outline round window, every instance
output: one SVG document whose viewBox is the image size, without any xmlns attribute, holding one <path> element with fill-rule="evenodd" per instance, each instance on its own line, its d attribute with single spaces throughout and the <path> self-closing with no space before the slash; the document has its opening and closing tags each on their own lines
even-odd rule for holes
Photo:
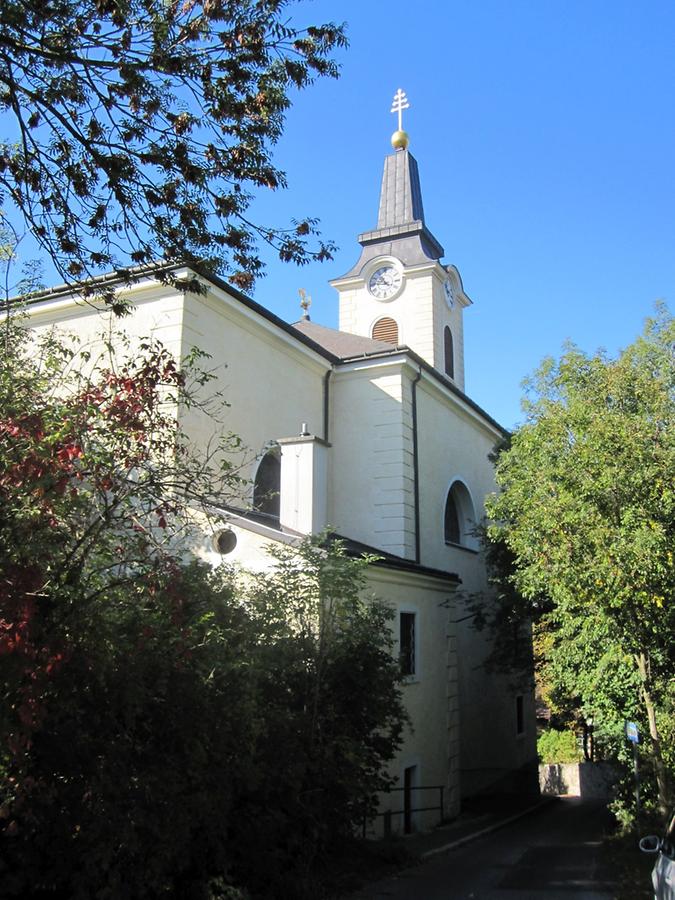
<svg viewBox="0 0 675 900">
<path fill-rule="evenodd" d="M 237 544 L 237 538 L 235 533 L 229 528 L 218 533 L 215 538 L 214 542 L 217 550 L 220 554 L 225 555 L 231 553 L 235 548 Z"/>
</svg>

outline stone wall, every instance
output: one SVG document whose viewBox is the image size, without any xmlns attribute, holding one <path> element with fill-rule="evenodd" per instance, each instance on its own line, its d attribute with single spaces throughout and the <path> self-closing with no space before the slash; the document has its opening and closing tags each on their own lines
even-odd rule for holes
<svg viewBox="0 0 675 900">
<path fill-rule="evenodd" d="M 587 798 L 612 799 L 616 775 L 614 770 L 608 763 L 598 762 L 585 762 L 565 764 L 543 764 L 539 766 L 539 780 L 541 793 L 547 795 L 561 795 L 576 796 Z"/>
</svg>

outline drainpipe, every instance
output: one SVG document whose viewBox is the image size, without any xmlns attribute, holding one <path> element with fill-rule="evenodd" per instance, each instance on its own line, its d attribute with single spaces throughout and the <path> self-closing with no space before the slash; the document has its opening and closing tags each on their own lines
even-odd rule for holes
<svg viewBox="0 0 675 900">
<path fill-rule="evenodd" d="M 415 540 L 415 555 L 414 559 L 415 563 L 419 563 L 421 554 L 419 487 L 418 433 L 417 418 L 417 385 L 421 378 L 422 372 L 421 367 L 412 383 L 412 417 L 413 439 L 413 463 L 414 485 L 414 518 Z"/>
<path fill-rule="evenodd" d="M 329 437 L 329 381 L 332 374 L 332 369 L 330 369 L 324 374 L 323 385 L 323 439 L 328 445 Z"/>
</svg>

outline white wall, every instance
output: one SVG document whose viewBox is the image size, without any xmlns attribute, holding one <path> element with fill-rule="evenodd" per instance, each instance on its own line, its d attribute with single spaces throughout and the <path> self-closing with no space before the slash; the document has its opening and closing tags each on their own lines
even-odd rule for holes
<svg viewBox="0 0 675 900">
<path fill-rule="evenodd" d="M 477 523 L 483 518 L 485 496 L 495 490 L 492 465 L 487 458 L 499 436 L 497 430 L 483 421 L 470 409 L 464 408 L 461 401 L 438 389 L 427 376 L 419 382 L 417 395 L 421 537 L 421 563 L 456 572 L 463 581 L 453 610 L 457 623 L 461 737 L 461 778 L 463 795 L 469 795 L 498 782 L 510 772 L 536 759 L 534 707 L 531 692 L 524 692 L 526 732 L 516 735 L 515 695 L 523 691 L 523 685 L 514 685 L 508 675 L 486 672 L 483 663 L 490 649 L 487 633 L 478 633 L 472 626 L 463 599 L 477 593 L 490 597 L 482 553 L 444 543 L 444 510 L 448 490 L 455 479 L 461 479 L 471 495 Z"/>
<path fill-rule="evenodd" d="M 459 294 L 451 310 L 446 303 L 443 289 L 446 273 L 442 266 L 436 262 L 406 269 L 402 291 L 391 300 L 381 301 L 373 297 L 367 289 L 367 279 L 374 269 L 392 260 L 392 257 L 382 257 L 368 262 L 361 273 L 363 277 L 333 282 L 339 292 L 340 330 L 371 338 L 374 324 L 382 317 L 391 317 L 398 323 L 398 343 L 409 347 L 441 373 L 445 374 L 444 329 L 447 324 L 453 333 L 454 351 L 454 382 L 460 389 L 464 389 L 463 310 L 466 301 Z"/>
<path fill-rule="evenodd" d="M 244 475 L 252 479 L 257 465 L 256 458 L 271 441 L 300 434 L 304 422 L 312 435 L 323 436 L 323 378 L 330 365 L 318 354 L 224 292 L 214 288 L 205 295 L 188 295 L 185 300 L 182 353 L 195 346 L 211 355 L 206 364 L 216 377 L 208 386 L 208 391 L 222 393 L 222 399 L 213 418 L 197 411 L 187 415 L 186 424 L 196 441 L 205 444 L 219 427 L 239 435 L 246 447 Z"/>
<path fill-rule="evenodd" d="M 164 286 L 151 279 L 147 279 L 125 292 L 133 301 L 135 305 L 129 314 L 120 318 L 114 315 L 106 308 L 96 307 L 68 296 L 51 298 L 28 306 L 28 324 L 38 335 L 54 328 L 65 335 L 78 335 L 80 348 L 93 350 L 92 364 L 99 360 L 104 364 L 108 356 L 103 346 L 107 340 L 119 347 L 122 355 L 127 353 L 120 335 L 125 335 L 129 340 L 129 353 L 134 355 L 142 338 L 156 338 L 171 352 L 179 358 L 182 339 L 183 294 Z"/>
<path fill-rule="evenodd" d="M 412 438 L 409 391 L 405 393 L 401 375 L 403 357 L 385 361 L 367 360 L 337 369 L 331 381 L 331 420 L 332 470 L 329 493 L 329 521 L 339 532 L 388 552 L 410 558 L 414 549 Z"/>
<path fill-rule="evenodd" d="M 406 730 L 403 745 L 390 771 L 402 787 L 404 768 L 416 765 L 417 784 L 427 786 L 444 785 L 445 816 L 450 818 L 458 813 L 460 799 L 458 777 L 460 735 L 456 630 L 451 613 L 454 587 L 450 582 L 443 584 L 437 579 L 372 566 L 369 572 L 368 582 L 374 593 L 394 609 L 392 627 L 398 640 L 399 612 L 415 612 L 417 629 L 416 672 L 403 686 L 404 701 L 411 719 L 411 728 Z M 418 813 L 413 820 L 416 829 L 431 828 L 438 824 L 438 812 Z M 432 806 L 437 804 L 438 791 L 419 793 L 413 793 L 413 806 Z M 396 793 L 383 800 L 383 808 L 402 808 L 402 794 Z M 393 830 L 402 830 L 402 816 L 392 820 Z"/>
<path fill-rule="evenodd" d="M 120 319 L 106 310 L 96 309 L 67 297 L 47 300 L 30 308 L 30 325 L 39 333 L 56 326 L 61 332 L 78 335 L 81 347 L 93 350 L 92 364 L 104 352 L 104 342 L 112 336 L 114 345 L 124 348 L 123 333 L 129 341 L 129 352 L 134 355 L 142 337 L 155 337 L 179 360 L 195 346 L 209 355 L 197 364 L 215 377 L 202 389 L 202 396 L 213 398 L 208 411 L 193 409 L 181 412 L 182 425 L 196 447 L 202 450 L 213 446 L 219 434 L 230 432 L 240 437 L 244 448 L 232 459 L 246 481 L 253 478 L 260 454 L 271 441 L 300 434 L 303 422 L 311 432 L 321 436 L 324 428 L 323 379 L 330 366 L 320 355 L 222 290 L 210 288 L 205 295 L 185 294 L 148 279 L 125 292 L 135 304 L 130 314 Z M 249 484 L 241 489 L 239 496 L 223 498 L 223 502 L 236 502 L 243 505 L 251 499 L 252 492 Z"/>
</svg>

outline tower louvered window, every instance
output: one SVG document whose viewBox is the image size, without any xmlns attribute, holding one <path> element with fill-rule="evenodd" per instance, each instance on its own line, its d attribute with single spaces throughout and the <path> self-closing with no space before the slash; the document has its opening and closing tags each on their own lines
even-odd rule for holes
<svg viewBox="0 0 675 900">
<path fill-rule="evenodd" d="M 394 344 L 398 344 L 398 327 L 396 321 L 389 317 L 383 317 L 376 322 L 372 330 L 372 338 L 378 340 L 385 341 Z"/>
</svg>

